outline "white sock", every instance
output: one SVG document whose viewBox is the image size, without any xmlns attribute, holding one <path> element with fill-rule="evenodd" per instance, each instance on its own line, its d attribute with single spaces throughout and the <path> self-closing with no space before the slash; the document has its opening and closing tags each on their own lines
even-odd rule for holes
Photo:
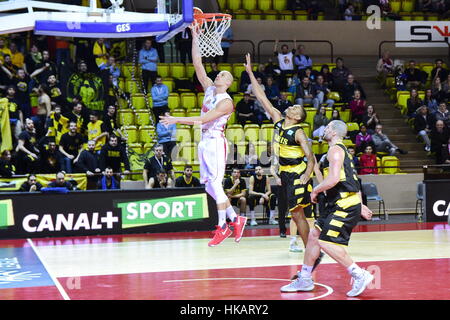
<svg viewBox="0 0 450 320">
<path fill-rule="evenodd" d="M 223 228 L 226 223 L 226 210 L 218 210 L 218 225 Z"/>
<path fill-rule="evenodd" d="M 293 236 L 295 237 L 291 237 L 290 244 L 292 245 L 296 243 L 297 241 L 297 237 Z"/>
<path fill-rule="evenodd" d="M 233 222 L 234 222 L 236 217 L 237 217 L 237 215 L 234 210 L 232 206 L 230 206 L 226 208 L 226 216 Z"/>
<path fill-rule="evenodd" d="M 250 214 L 251 220 L 255 220 L 255 211 L 250 211 Z"/>
<path fill-rule="evenodd" d="M 312 272 L 313 266 L 302 265 L 301 273 L 301 277 L 304 278 L 311 278 L 311 274 Z"/>
<path fill-rule="evenodd" d="M 363 269 L 359 267 L 356 263 L 353 263 L 352 265 L 347 268 L 347 270 L 350 275 L 354 275 L 358 277 L 363 274 Z"/>
<path fill-rule="evenodd" d="M 275 218 L 275 214 L 276 214 L 275 210 L 270 210 L 270 220 L 274 220 Z"/>
</svg>

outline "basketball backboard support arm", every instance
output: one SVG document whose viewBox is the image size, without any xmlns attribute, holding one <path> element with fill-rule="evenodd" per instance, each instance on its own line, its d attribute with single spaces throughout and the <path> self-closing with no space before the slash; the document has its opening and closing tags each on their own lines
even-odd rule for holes
<svg viewBox="0 0 450 320">
<path fill-rule="evenodd" d="M 190 25 L 193 21 L 193 0 L 182 0 L 182 16 L 181 20 L 180 20 L 169 27 L 169 31 L 166 33 L 162 35 L 157 36 L 156 38 L 157 42 L 164 42 L 170 39 Z"/>
<path fill-rule="evenodd" d="M 11 1 L 0 2 L 0 34 L 34 30 L 35 34 L 72 37 L 97 38 L 103 37 L 108 38 L 122 38 L 152 36 L 162 35 L 165 41 L 183 29 L 192 22 L 192 16 L 193 0 L 183 0 L 182 12 L 172 13 L 166 13 L 166 0 L 157 0 L 157 13 L 127 12 L 120 6 L 122 2 L 118 0 L 111 0 L 112 5 L 109 9 L 96 8 L 96 0 L 90 0 L 90 6 L 88 7 L 40 1 L 18 0 Z M 25 9 L 27 13 L 17 13 L 10 11 Z M 36 11 L 32 9 L 48 10 L 50 11 Z"/>
</svg>

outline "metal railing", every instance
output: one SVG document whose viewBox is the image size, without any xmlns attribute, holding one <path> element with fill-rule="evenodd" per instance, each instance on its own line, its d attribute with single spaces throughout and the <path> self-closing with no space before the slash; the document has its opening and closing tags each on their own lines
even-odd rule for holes
<svg viewBox="0 0 450 320">
<path fill-rule="evenodd" d="M 332 42 L 327 40 L 295 40 L 296 41 L 294 42 L 298 44 L 305 43 L 324 43 L 329 45 L 330 49 L 330 62 L 333 63 L 334 61 L 334 47 Z M 257 54 L 258 60 L 260 63 L 261 59 L 261 46 L 266 43 L 274 43 L 277 41 L 273 40 L 263 40 L 259 42 L 258 41 L 257 50 Z M 294 41 L 294 40 L 282 40 L 278 40 L 279 43 L 284 43 L 288 42 L 289 43 L 293 43 Z"/>
</svg>

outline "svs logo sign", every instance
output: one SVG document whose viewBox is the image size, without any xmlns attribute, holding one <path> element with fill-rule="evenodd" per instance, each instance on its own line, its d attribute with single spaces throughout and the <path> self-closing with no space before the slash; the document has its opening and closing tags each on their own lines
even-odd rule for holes
<svg viewBox="0 0 450 320">
<path fill-rule="evenodd" d="M 449 43 L 450 33 L 450 22 L 442 21 L 396 21 L 396 28 L 395 32 L 397 41 L 411 41 L 411 43 L 396 43 L 396 47 L 449 47 L 445 42 Z"/>
</svg>

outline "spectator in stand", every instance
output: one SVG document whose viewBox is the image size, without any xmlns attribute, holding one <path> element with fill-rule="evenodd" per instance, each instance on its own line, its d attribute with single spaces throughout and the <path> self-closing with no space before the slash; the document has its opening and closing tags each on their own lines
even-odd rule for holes
<svg viewBox="0 0 450 320">
<path fill-rule="evenodd" d="M 89 121 L 89 120 L 83 113 L 83 109 L 86 109 L 85 108 L 82 102 L 77 102 L 72 105 L 72 110 L 70 113 L 66 114 L 66 116 L 69 120 L 69 122 L 75 122 L 77 125 L 77 133 L 79 133 L 85 137 L 87 138 L 87 125 Z"/>
<path fill-rule="evenodd" d="M 56 103 L 56 104 L 60 105 L 63 109 L 62 108 L 63 113 L 67 113 L 69 111 L 67 107 L 66 106 L 66 101 L 67 101 L 61 90 L 60 85 L 55 75 L 50 75 L 47 80 L 48 92 L 49 92 L 52 103 L 52 105 Z"/>
<path fill-rule="evenodd" d="M 245 180 L 241 178 L 241 174 L 240 169 L 234 168 L 232 171 L 232 176 L 225 179 L 224 182 L 224 190 L 232 206 L 236 206 L 240 208 L 240 215 L 246 216 L 247 198 L 247 188 Z"/>
<path fill-rule="evenodd" d="M 341 57 L 337 57 L 339 58 L 336 58 L 336 67 L 332 70 L 333 84 L 333 91 L 336 91 L 341 92 L 343 88 L 348 76 L 352 72 L 344 65 L 344 61 Z"/>
<path fill-rule="evenodd" d="M 322 138 L 324 134 L 324 131 L 330 120 L 326 117 L 326 108 L 322 105 L 317 111 L 315 115 L 314 114 L 313 125 L 313 137 L 317 137 L 319 138 L 319 142 L 322 142 Z"/>
<path fill-rule="evenodd" d="M 303 106 L 306 104 L 312 104 L 315 109 L 319 109 L 319 99 L 315 96 L 314 95 L 315 93 L 312 85 L 308 77 L 304 76 L 300 85 L 297 89 L 297 90 L 295 98 L 295 102 Z"/>
<path fill-rule="evenodd" d="M 10 178 L 14 175 L 16 170 L 14 166 L 11 161 L 11 153 L 9 150 L 5 150 L 1 153 L 0 162 L 0 177 L 5 178 Z"/>
<path fill-rule="evenodd" d="M 112 168 L 110 167 L 106 167 L 103 174 L 102 178 L 98 181 L 97 188 L 97 189 L 102 190 L 116 190 L 120 189 L 120 183 L 114 176 L 114 172 Z"/>
<path fill-rule="evenodd" d="M 42 53 L 40 52 L 38 47 L 36 44 L 32 44 L 30 50 L 30 51 L 25 57 L 25 70 L 27 74 L 31 74 L 36 70 L 38 65 L 42 62 L 43 56 L 42 58 Z"/>
<path fill-rule="evenodd" d="M 61 63 L 68 64 L 70 61 L 70 42 L 68 38 L 60 37 L 55 37 L 56 55 L 56 65 L 59 67 Z"/>
<path fill-rule="evenodd" d="M 307 67 L 302 73 L 302 77 L 307 77 L 309 78 L 311 83 L 314 84 L 315 84 L 317 75 L 318 74 L 315 70 L 314 73 L 311 67 Z"/>
<path fill-rule="evenodd" d="M 306 69 L 308 67 L 312 68 L 313 63 L 311 58 L 307 55 L 305 53 L 305 46 L 303 45 L 299 45 L 297 49 L 297 53 L 294 58 L 294 63 L 299 77 L 301 77 Z"/>
<path fill-rule="evenodd" d="M 359 173 L 361 175 L 374 174 L 378 174 L 377 162 L 377 158 L 375 154 L 374 155 L 372 146 L 368 145 L 365 149 L 363 154 L 360 156 L 359 161 L 360 168 Z"/>
<path fill-rule="evenodd" d="M 108 136 L 115 135 L 124 141 L 126 140 L 121 130 L 118 126 L 116 120 L 116 106 L 114 105 L 109 105 L 107 109 L 107 113 L 103 115 L 103 122 L 105 127 L 105 131 L 108 132 Z"/>
<path fill-rule="evenodd" d="M 74 122 L 69 122 L 69 131 L 61 136 L 59 147 L 59 151 L 62 155 L 61 164 L 61 170 L 67 173 L 73 173 L 73 160 L 78 158 L 79 154 L 82 150 L 84 139 L 82 135 L 77 132 L 77 124 Z"/>
<path fill-rule="evenodd" d="M 278 86 L 274 81 L 272 77 L 267 77 L 266 82 L 265 88 L 265 92 L 267 97 L 271 102 L 272 104 L 276 104 L 276 103 L 280 98 L 280 90 Z"/>
<path fill-rule="evenodd" d="M 10 47 L 11 55 L 11 61 L 13 65 L 14 65 L 18 68 L 23 68 L 24 64 L 24 55 L 19 51 L 18 50 L 16 43 L 12 42 L 11 41 Z"/>
<path fill-rule="evenodd" d="M 36 126 L 36 131 L 38 139 L 44 135 L 45 126 L 47 118 L 51 113 L 51 100 L 49 95 L 48 88 L 45 84 L 41 84 L 35 91 L 38 95 L 38 106 L 37 110 L 36 115 L 32 117 L 32 119 Z"/>
<path fill-rule="evenodd" d="M 288 84 L 287 92 L 289 92 L 293 94 L 295 97 L 297 90 L 297 88 L 300 86 L 301 82 L 297 74 L 293 74 L 292 78 L 289 79 Z"/>
<path fill-rule="evenodd" d="M 176 124 L 165 125 L 160 122 L 159 122 L 156 127 L 156 131 L 158 139 L 158 143 L 162 145 L 164 150 L 164 154 L 166 154 L 171 160 L 172 158 L 172 151 L 176 144 Z M 168 111 L 166 112 L 165 112 L 164 116 L 170 116 L 170 112 Z"/>
<path fill-rule="evenodd" d="M 164 155 L 163 146 L 157 143 L 154 147 L 154 155 L 145 161 L 143 172 L 143 180 L 147 185 L 150 177 L 155 177 L 159 170 L 163 170 L 169 174 L 173 181 L 175 177 L 174 175 L 172 162 L 168 156 Z"/>
<path fill-rule="evenodd" d="M 9 119 L 10 119 L 11 130 L 15 139 L 17 139 L 22 131 L 24 126 L 23 114 L 19 104 L 16 98 L 16 88 L 13 86 L 9 86 L 7 89 L 7 93 L 6 97 L 8 100 Z"/>
<path fill-rule="evenodd" d="M 396 59 L 394 62 L 394 72 L 395 84 L 397 91 L 403 91 L 407 90 L 406 83 L 407 85 L 407 76 L 405 72 L 405 68 L 402 62 L 401 61 Z"/>
<path fill-rule="evenodd" d="M 447 145 L 443 147 L 442 152 L 442 164 L 445 164 L 450 165 L 450 135 L 449 138 Z M 448 171 L 448 168 L 444 169 L 444 170 Z"/>
<path fill-rule="evenodd" d="M 391 59 L 389 51 L 384 51 L 382 57 L 378 60 L 377 64 L 376 69 L 378 76 L 384 87 L 387 76 L 393 75 L 394 71 L 394 61 Z"/>
<path fill-rule="evenodd" d="M 120 69 L 116 64 L 115 58 L 114 56 L 110 56 L 107 61 L 106 63 L 102 61 L 98 68 L 101 70 L 105 70 L 109 72 L 109 73 L 112 77 L 112 83 L 114 86 L 118 86 L 118 84 L 119 78 L 121 74 Z"/>
<path fill-rule="evenodd" d="M 442 93 L 441 100 L 437 99 L 439 100 L 437 101 L 450 100 L 450 74 L 449 74 L 446 81 L 443 83 L 442 88 Z"/>
<path fill-rule="evenodd" d="M 106 141 L 106 137 L 108 136 L 108 132 L 106 131 L 106 127 L 103 122 L 104 121 L 99 120 L 99 116 L 97 112 L 95 111 L 91 111 L 90 116 L 90 121 L 87 125 L 87 128 L 88 140 L 93 140 L 97 143 L 96 144 L 95 150 L 98 151 L 102 148 Z"/>
<path fill-rule="evenodd" d="M 367 128 L 367 130 L 369 134 L 373 134 L 375 131 L 376 125 L 380 123 L 380 121 L 372 105 L 368 105 L 365 113 L 362 118 L 362 122 Z"/>
<path fill-rule="evenodd" d="M 349 74 L 343 88 L 341 93 L 342 97 L 342 101 L 346 103 L 350 103 L 353 99 L 355 91 L 358 90 L 360 93 L 362 99 L 365 100 L 366 96 L 364 91 L 361 85 L 355 80 L 354 81 L 354 76 L 351 74 Z"/>
<path fill-rule="evenodd" d="M 98 177 L 94 174 L 99 174 L 101 171 L 99 161 L 99 157 L 95 149 L 95 141 L 91 140 L 87 142 L 87 149 L 80 152 L 78 157 L 73 161 L 75 168 L 75 172 L 81 173 L 85 173 L 87 177 L 88 189 L 93 189 L 97 185 Z"/>
<path fill-rule="evenodd" d="M 393 144 L 387 136 L 382 131 L 383 128 L 381 124 L 378 124 L 376 127 L 375 132 L 372 136 L 372 140 L 375 146 L 376 152 L 388 152 L 392 157 L 397 151 L 401 154 L 407 154 L 408 152 L 399 148 L 394 144 Z"/>
<path fill-rule="evenodd" d="M 180 56 L 180 62 L 184 64 L 188 62 L 188 63 L 192 63 L 192 36 L 190 28 L 185 28 L 184 30 L 175 35 L 175 41 L 176 47 L 179 52 Z"/>
<path fill-rule="evenodd" d="M 49 51 L 45 50 L 42 53 L 42 62 L 36 65 L 36 68 L 34 72 L 30 74 L 30 77 L 36 81 L 40 84 L 46 84 L 47 81 L 50 75 L 56 75 L 58 74 L 58 70 L 56 64 L 52 61 L 50 59 L 50 55 Z"/>
<path fill-rule="evenodd" d="M 74 190 L 73 184 L 65 180 L 65 173 L 63 172 L 58 172 L 56 175 L 56 179 L 50 182 L 47 187 L 50 188 L 65 188 L 69 191 Z"/>
<path fill-rule="evenodd" d="M 108 143 L 102 147 L 99 156 L 99 160 L 100 168 L 103 172 L 107 167 L 111 167 L 114 172 L 119 173 L 122 171 L 122 163 L 125 170 L 122 172 L 126 174 L 130 172 L 130 165 L 129 160 L 127 156 L 126 151 L 124 146 L 118 143 L 118 137 L 114 135 L 111 135 L 108 140 Z"/>
<path fill-rule="evenodd" d="M 425 83 L 426 79 L 426 77 L 420 69 L 416 68 L 416 63 L 414 60 L 410 60 L 409 63 L 409 67 L 405 70 L 406 80 L 406 87 L 409 91 L 413 88 L 420 89 L 422 86 L 422 82 Z"/>
<path fill-rule="evenodd" d="M 145 92 L 149 86 L 149 80 L 152 84 L 155 82 L 157 75 L 157 70 L 158 54 L 156 49 L 152 47 L 152 39 L 146 39 L 143 48 L 139 52 L 139 57 L 138 61 L 142 68 L 142 77 L 144 84 Z"/>
<path fill-rule="evenodd" d="M 171 188 L 173 183 L 172 178 L 168 177 L 167 173 L 164 169 L 160 169 L 154 177 L 150 177 L 148 184 L 146 184 L 145 188 L 148 189 L 167 188 Z"/>
<path fill-rule="evenodd" d="M 357 123 L 359 124 L 363 121 L 363 117 L 366 112 L 366 101 L 361 97 L 361 93 L 359 90 L 355 90 L 354 93 L 353 100 L 349 103 L 349 107 L 352 113 L 352 121 Z"/>
<path fill-rule="evenodd" d="M 37 171 L 40 160 L 39 154 L 39 150 L 36 143 L 36 132 L 33 121 L 30 119 L 25 119 L 25 130 L 19 135 L 18 142 L 16 149 L 17 155 L 17 173 L 21 174 L 32 173 L 38 172 Z"/>
<path fill-rule="evenodd" d="M 372 136 L 368 133 L 367 128 L 364 124 L 360 126 L 360 131 L 356 136 L 355 143 L 356 149 L 356 153 L 364 152 L 366 148 L 368 145 L 373 146 Z"/>
<path fill-rule="evenodd" d="M 33 192 L 40 191 L 43 187 L 41 183 L 37 182 L 37 180 L 36 175 L 32 174 L 31 174 L 29 175 L 28 175 L 27 179 L 20 187 L 19 192 Z"/>
<path fill-rule="evenodd" d="M 62 158 L 63 158 L 62 154 L 58 151 L 58 147 L 55 141 L 54 137 L 49 137 L 47 144 L 41 145 L 40 150 L 40 164 L 39 173 L 56 173 L 62 170 L 64 171 L 62 164 L 63 163 Z"/>
<path fill-rule="evenodd" d="M 2 62 L 1 60 L 0 63 L 0 89 L 5 90 L 8 85 L 12 85 L 14 81 L 13 80 L 14 76 L 16 73 L 15 69 L 11 70 L 10 71 L 11 68 L 7 64 L 10 59 L 8 55 L 4 57 L 6 57 L 6 61 Z M 10 62 L 8 63 L 12 65 Z"/>
<path fill-rule="evenodd" d="M 446 127 L 450 128 L 450 113 L 447 109 L 447 106 L 445 102 L 441 102 L 443 103 L 440 103 L 438 109 L 435 113 L 434 115 L 435 119 L 435 121 L 439 121 L 439 120 L 443 121 L 446 126 Z"/>
<path fill-rule="evenodd" d="M 98 68 L 100 65 L 105 64 L 108 62 L 108 52 L 106 47 L 105 40 L 104 38 L 100 38 L 95 41 L 95 42 L 93 46 L 93 50 L 92 52 L 95 58 L 95 62 Z"/>
<path fill-rule="evenodd" d="M 273 106 L 283 114 L 288 107 L 292 106 L 292 104 L 288 98 L 287 94 L 283 92 L 281 92 L 280 95 L 280 97 Z"/>
<path fill-rule="evenodd" d="M 284 91 L 287 87 L 287 77 L 291 77 L 294 72 L 294 56 L 296 51 L 295 49 L 296 45 L 296 41 L 294 39 L 294 48 L 290 52 L 288 45 L 284 44 L 281 47 L 281 52 L 278 51 L 278 39 L 276 39 L 274 47 L 274 54 L 278 59 L 278 63 L 280 70 L 280 90 Z"/>
<path fill-rule="evenodd" d="M 436 59 L 435 62 L 435 66 L 431 72 L 431 81 L 433 81 L 437 78 L 436 77 L 440 78 L 441 82 L 441 83 L 446 81 L 449 74 L 449 71 L 443 67 L 444 61 L 441 59 Z"/>
<path fill-rule="evenodd" d="M 410 94 L 410 98 L 408 98 L 407 103 L 407 116 L 410 118 L 414 118 L 416 114 L 417 109 L 423 105 L 423 103 L 419 96 L 417 89 L 411 89 Z"/>
<path fill-rule="evenodd" d="M 5 42 L 5 38 L 1 37 L 0 38 L 0 62 L 2 62 L 4 61 L 4 57 L 7 55 L 11 56 L 11 52 L 9 48 L 7 47 Z"/>
<path fill-rule="evenodd" d="M 244 95 L 242 99 L 236 104 L 236 114 L 237 122 L 243 126 L 244 127 L 248 120 L 250 123 L 258 123 L 258 120 L 253 110 L 254 106 L 254 100 L 252 100 L 249 93 L 244 93 Z"/>
<path fill-rule="evenodd" d="M 46 126 L 47 130 L 46 137 L 54 137 L 57 144 L 59 144 L 61 136 L 68 131 L 69 119 L 62 115 L 61 112 L 62 108 L 58 105 L 54 105 L 54 110 L 50 114 L 50 115 L 47 119 Z"/>
<path fill-rule="evenodd" d="M 330 121 L 330 122 L 334 120 L 341 120 L 340 114 L 339 110 L 335 109 L 332 111 L 332 115 Z"/>
<path fill-rule="evenodd" d="M 247 72 L 245 70 L 241 72 L 239 89 L 242 93 L 243 92 L 247 91 L 247 89 L 251 82 Z M 254 74 L 256 78 L 266 79 L 267 75 L 265 72 L 265 65 L 263 64 L 259 64 L 258 66 L 258 70 L 254 72 Z"/>
<path fill-rule="evenodd" d="M 438 109 L 438 102 L 434 97 L 431 89 L 426 89 L 425 93 L 425 97 L 423 103 L 423 104 L 427 106 L 428 109 L 430 114 L 434 114 Z"/>
<path fill-rule="evenodd" d="M 30 93 L 30 86 L 31 78 L 26 74 L 24 69 L 20 68 L 22 69 L 18 69 L 16 77 L 13 78 L 13 84 L 16 88 L 16 98 L 21 110 L 23 114 L 24 119 L 28 118 L 31 116 Z"/>
<path fill-rule="evenodd" d="M 168 107 L 168 103 L 169 91 L 168 86 L 162 82 L 162 77 L 156 76 L 155 83 L 151 89 L 151 93 L 153 101 L 153 111 L 155 118 L 155 122 L 158 123 L 159 121 L 159 116 L 164 115 L 165 112 L 169 111 Z"/>
<path fill-rule="evenodd" d="M 194 176 L 193 175 L 193 167 L 190 165 L 185 165 L 183 175 L 179 176 L 175 181 L 175 187 L 200 187 L 201 185 L 199 179 Z"/>
<path fill-rule="evenodd" d="M 324 103 L 328 106 L 326 107 L 332 108 L 335 102 L 333 99 L 325 99 L 327 96 L 331 91 L 328 86 L 324 82 L 324 78 L 322 75 L 318 75 L 316 81 L 316 82 L 313 86 L 314 94 L 318 100 L 319 104 L 319 106 L 323 104 Z"/>
<path fill-rule="evenodd" d="M 333 84 L 334 84 L 333 80 L 333 76 L 328 65 L 326 64 L 325 64 L 321 66 L 321 69 L 319 75 L 321 75 L 322 76 L 324 80 L 324 84 L 327 85 L 330 90 L 333 88 Z"/>
<path fill-rule="evenodd" d="M 355 19 L 355 9 L 352 3 L 349 3 L 346 8 L 344 12 L 344 20 L 349 21 L 351 21 Z"/>
<path fill-rule="evenodd" d="M 352 162 L 353 160 L 355 170 L 360 166 L 359 164 L 359 160 L 356 154 L 355 148 L 351 146 L 350 145 L 347 149 L 349 153 L 352 157 Z M 326 153 L 324 156 L 326 157 Z"/>
<path fill-rule="evenodd" d="M 419 108 L 414 120 L 414 129 L 416 133 L 422 138 L 425 143 L 425 151 L 430 152 L 431 148 L 431 142 L 428 135 L 429 135 L 433 126 L 433 118 L 429 112 L 428 108 L 424 105 Z"/>
<path fill-rule="evenodd" d="M 270 177 L 264 174 L 264 169 L 260 166 L 255 167 L 255 173 L 250 177 L 249 182 L 249 194 L 248 198 L 250 213 L 251 221 L 249 225 L 256 226 L 257 224 L 255 217 L 255 213 L 254 209 L 258 204 L 264 206 L 266 210 L 266 212 L 270 212 L 269 219 L 269 225 L 278 225 L 278 221 L 275 218 L 276 197 L 274 193 L 272 193 L 270 182 Z"/>
<path fill-rule="evenodd" d="M 449 86 L 447 81 L 443 83 L 441 81 L 439 77 L 437 77 L 432 81 L 431 86 L 431 88 L 433 97 L 437 100 L 438 103 L 445 100 L 447 95 L 447 92 L 450 93 L 450 86 Z"/>
<path fill-rule="evenodd" d="M 445 126 L 444 122 L 441 119 L 435 122 L 435 126 L 432 130 L 430 134 L 431 146 L 431 152 L 435 154 L 436 164 L 440 164 L 444 163 L 444 156 L 442 152 L 444 147 L 446 146 L 450 137 L 450 132 L 449 128 Z"/>
<path fill-rule="evenodd" d="M 254 101 L 253 106 L 253 112 L 257 119 L 257 123 L 260 124 L 265 120 L 269 118 L 261 104 L 256 98 L 256 97 L 253 91 L 253 87 L 252 84 L 249 84 L 245 93 L 249 94 L 251 99 Z M 257 78 L 258 83 L 262 90 L 265 91 L 265 86 L 263 83 L 263 79 L 261 78 Z"/>
</svg>

